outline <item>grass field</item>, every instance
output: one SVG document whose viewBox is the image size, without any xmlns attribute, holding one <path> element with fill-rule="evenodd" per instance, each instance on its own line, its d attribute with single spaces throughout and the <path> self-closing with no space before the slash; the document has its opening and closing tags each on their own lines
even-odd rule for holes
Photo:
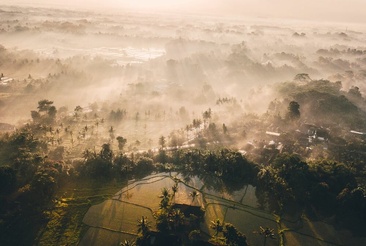
<svg viewBox="0 0 366 246">
<path fill-rule="evenodd" d="M 48 221 L 38 234 L 35 245 L 78 245 L 81 238 L 86 232 L 88 228 L 87 224 L 82 223 L 83 218 L 90 207 L 95 204 L 98 204 L 111 197 L 117 192 L 124 183 L 108 182 L 91 182 L 80 180 L 76 180 L 62 186 L 56 195 L 58 199 L 55 206 L 50 210 L 45 212 L 48 219 Z"/>
</svg>

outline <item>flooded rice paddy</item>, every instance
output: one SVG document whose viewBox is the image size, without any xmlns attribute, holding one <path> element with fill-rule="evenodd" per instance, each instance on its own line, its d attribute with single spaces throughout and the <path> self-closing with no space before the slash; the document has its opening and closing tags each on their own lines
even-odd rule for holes
<svg viewBox="0 0 366 246">
<path fill-rule="evenodd" d="M 201 229 L 207 236 L 214 235 L 214 231 L 209 226 L 211 221 L 218 219 L 224 222 L 233 224 L 240 231 L 246 235 L 251 245 L 263 245 L 263 237 L 257 233 L 260 226 L 274 228 L 276 232 L 276 239 L 268 239 L 266 245 L 312 245 L 346 245 L 350 242 L 354 245 L 366 245 L 365 238 L 356 238 L 346 231 L 336 231 L 334 227 L 324 222 L 313 222 L 304 217 L 300 220 L 294 221 L 283 219 L 279 216 L 260 209 L 255 193 L 255 187 L 247 185 L 240 190 L 233 192 L 228 192 L 224 190 L 216 190 L 211 186 L 206 185 L 204 181 L 196 176 L 186 177 L 176 173 L 162 173 L 146 177 L 140 180 L 133 180 L 110 199 L 91 207 L 82 221 L 90 227 L 82 239 L 79 245 L 117 245 L 125 239 L 132 239 L 137 237 L 137 220 L 143 216 L 147 217 L 152 230 L 156 230 L 153 214 L 159 207 L 160 200 L 159 196 L 163 188 L 169 189 L 178 181 L 178 191 L 175 198 L 177 203 L 185 204 L 200 205 L 205 209 L 204 221 L 200 224 Z M 199 195 L 193 200 L 188 194 L 195 189 Z"/>
</svg>

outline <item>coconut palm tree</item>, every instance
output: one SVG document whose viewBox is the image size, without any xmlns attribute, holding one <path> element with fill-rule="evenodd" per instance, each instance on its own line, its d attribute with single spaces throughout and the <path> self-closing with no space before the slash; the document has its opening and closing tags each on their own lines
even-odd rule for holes
<svg viewBox="0 0 366 246">
<path fill-rule="evenodd" d="M 168 189 L 164 187 L 161 192 L 161 195 L 158 197 L 163 199 L 161 200 L 160 204 L 160 207 L 164 209 L 166 209 L 169 205 L 170 199 L 170 195 Z"/>
<path fill-rule="evenodd" d="M 183 226 L 184 220 L 184 213 L 183 213 L 178 209 L 173 209 L 171 213 L 169 214 L 170 222 L 172 223 L 174 230 L 177 230 L 182 224 Z"/>
<path fill-rule="evenodd" d="M 177 193 L 178 189 L 178 183 L 177 182 L 173 185 L 172 189 L 173 195 L 172 193 L 172 198 L 174 198 L 174 203 L 175 201 L 175 194 Z"/>
<path fill-rule="evenodd" d="M 215 235 L 213 236 L 217 237 L 220 232 L 224 232 L 223 231 L 224 226 L 220 219 L 216 219 L 215 221 L 211 221 L 211 223 L 210 228 L 214 230 L 215 230 Z"/>
<path fill-rule="evenodd" d="M 187 144 L 189 140 L 189 136 L 190 126 L 189 125 L 186 125 L 185 130 L 186 130 Z"/>
<path fill-rule="evenodd" d="M 120 245 L 121 246 L 136 246 L 136 243 L 135 242 L 131 240 L 132 241 L 126 240 L 123 241 L 125 242 L 121 242 Z"/>
<path fill-rule="evenodd" d="M 108 132 L 109 132 L 110 140 L 113 144 L 113 141 L 115 137 L 115 128 L 114 130 L 113 126 L 111 126 Z"/>
<path fill-rule="evenodd" d="M 259 234 L 262 235 L 263 235 L 264 239 L 264 246 L 266 245 L 267 238 L 270 237 L 271 239 L 275 239 L 274 229 L 270 229 L 269 227 L 264 228 L 261 226 L 258 228 L 260 229 Z"/>
<path fill-rule="evenodd" d="M 159 144 L 161 147 L 161 149 L 164 149 L 165 148 L 166 140 L 164 136 L 161 136 L 159 139 Z"/>
<path fill-rule="evenodd" d="M 142 216 L 140 220 L 139 218 L 137 225 L 138 229 L 137 230 L 138 234 L 140 234 L 144 237 L 148 236 L 147 235 L 150 231 L 150 223 L 147 218 L 147 217 Z"/>
<path fill-rule="evenodd" d="M 229 223 L 225 223 L 223 234 L 227 245 L 235 245 L 246 246 L 248 245 L 246 236 L 237 230 L 235 226 Z"/>
<path fill-rule="evenodd" d="M 188 196 L 192 197 L 192 200 L 191 205 L 193 203 L 197 196 L 198 198 L 199 194 L 196 190 L 194 190 L 188 194 L 190 195 Z"/>
</svg>

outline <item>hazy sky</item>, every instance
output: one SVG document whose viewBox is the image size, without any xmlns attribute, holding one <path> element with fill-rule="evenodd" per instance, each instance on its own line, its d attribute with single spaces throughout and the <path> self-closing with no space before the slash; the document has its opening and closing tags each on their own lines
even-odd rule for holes
<svg viewBox="0 0 366 246">
<path fill-rule="evenodd" d="M 361 22 L 366 23 L 366 17 L 365 13 L 366 7 L 366 0 L 3 0 L 8 3 L 20 3 L 29 5 L 40 6 L 37 4 L 56 4 L 60 6 L 81 7 L 99 7 L 133 9 L 152 9 L 156 11 L 178 11 L 196 13 L 232 15 L 247 15 L 263 17 L 289 18 L 313 20 L 349 22 Z"/>
</svg>

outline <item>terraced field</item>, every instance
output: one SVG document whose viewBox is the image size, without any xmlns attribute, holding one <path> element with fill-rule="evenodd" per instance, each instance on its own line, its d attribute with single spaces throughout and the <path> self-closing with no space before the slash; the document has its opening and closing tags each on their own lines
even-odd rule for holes
<svg viewBox="0 0 366 246">
<path fill-rule="evenodd" d="M 250 245 L 263 245 L 263 237 L 258 234 L 259 226 L 274 228 L 276 232 L 276 239 L 268 239 L 265 245 L 346 245 L 350 242 L 354 245 L 366 245 L 366 238 L 356 238 L 346 231 L 338 231 L 332 226 L 324 222 L 314 222 L 304 218 L 294 221 L 285 219 L 258 208 L 258 204 L 255 194 L 255 187 L 248 185 L 241 190 L 230 193 L 226 191 L 216 191 L 212 188 L 207 188 L 203 181 L 196 177 L 185 178 L 181 175 L 175 173 L 171 175 L 164 173 L 149 176 L 139 181 L 130 181 L 127 186 L 115 194 L 112 198 L 91 207 L 86 214 L 83 221 L 89 228 L 82 239 L 79 245 L 116 245 L 123 240 L 137 237 L 137 220 L 145 215 L 151 223 L 152 229 L 155 230 L 155 220 L 152 212 L 158 209 L 160 199 L 159 196 L 162 188 L 171 188 L 177 180 L 179 185 L 176 197 L 180 203 L 202 205 L 205 209 L 204 220 L 201 224 L 201 229 L 207 236 L 214 235 L 214 231 L 209 227 L 210 222 L 218 218 L 225 222 L 231 223 L 247 236 Z M 187 195 L 193 190 L 198 191 L 199 195 L 194 201 Z"/>
</svg>

